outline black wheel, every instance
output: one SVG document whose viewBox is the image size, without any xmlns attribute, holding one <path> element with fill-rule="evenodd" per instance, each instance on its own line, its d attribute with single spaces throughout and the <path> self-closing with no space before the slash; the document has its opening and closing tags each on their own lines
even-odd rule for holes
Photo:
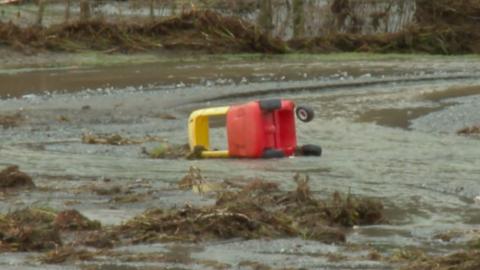
<svg viewBox="0 0 480 270">
<path fill-rule="evenodd" d="M 306 156 L 321 156 L 322 154 L 322 149 L 320 146 L 316 145 L 312 145 L 308 144 L 309 145 L 304 145 L 300 147 L 299 151 L 301 155 Z"/>
<path fill-rule="evenodd" d="M 311 107 L 303 106 L 298 106 L 296 109 L 296 114 L 297 118 L 303 122 L 310 122 L 314 117 L 314 111 Z"/>
<path fill-rule="evenodd" d="M 283 151 L 275 149 L 265 149 L 263 153 L 262 158 L 268 159 L 273 158 L 283 158 L 285 155 Z"/>
<path fill-rule="evenodd" d="M 279 99 L 270 99 L 266 100 L 260 100 L 259 103 L 260 109 L 264 111 L 271 111 L 276 110 L 281 108 L 281 100 Z"/>
</svg>

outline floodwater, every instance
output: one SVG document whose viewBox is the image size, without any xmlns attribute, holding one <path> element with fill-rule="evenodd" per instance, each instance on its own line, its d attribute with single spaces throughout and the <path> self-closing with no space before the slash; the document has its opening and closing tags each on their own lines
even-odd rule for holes
<svg viewBox="0 0 480 270">
<path fill-rule="evenodd" d="M 386 256 L 402 250 L 422 249 L 435 254 L 445 254 L 461 247 L 478 231 L 480 220 L 480 205 L 473 200 L 480 195 L 480 139 L 455 135 L 457 130 L 480 123 L 480 60 L 448 59 L 370 61 L 366 60 L 329 62 L 270 58 L 245 61 L 207 61 L 196 63 L 180 63 L 167 67 L 148 65 L 82 70 L 44 70 L 0 75 L 0 115 L 10 115 L 19 112 L 26 118 L 16 127 L 0 129 L 0 166 L 15 164 L 31 175 L 41 189 L 1 194 L 0 211 L 5 212 L 29 206 L 49 207 L 60 210 L 75 208 L 88 217 L 99 220 L 104 224 L 118 224 L 149 208 L 212 204 L 213 198 L 177 189 L 175 184 L 191 166 L 198 166 L 211 182 L 219 181 L 223 178 L 260 176 L 280 183 L 282 189 L 289 190 L 296 186 L 291 177 L 297 172 L 309 173 L 311 188 L 317 196 L 325 196 L 336 191 L 380 199 L 384 202 L 388 224 L 356 227 L 349 231 L 346 245 L 330 245 L 298 239 L 235 240 L 192 244 L 173 243 L 122 247 L 117 250 L 135 253 L 165 254 L 174 258 L 165 262 L 127 262 L 110 258 L 99 258 L 95 261 L 55 266 L 42 265 L 35 260 L 35 254 L 0 254 L 0 268 L 5 269 L 157 269 L 161 267 L 181 269 L 210 269 L 215 267 L 205 261 L 214 261 L 235 269 L 242 269 L 245 261 L 258 262 L 277 268 L 288 267 L 315 269 L 394 269 L 399 265 L 368 259 L 368 253 L 375 250 Z M 313 143 L 323 146 L 324 154 L 321 158 L 300 157 L 275 160 L 151 160 L 142 155 L 141 147 L 155 147 L 155 142 L 129 146 L 87 145 L 81 143 L 81 135 L 86 132 L 101 133 L 118 133 L 126 137 L 159 136 L 178 144 L 187 142 L 186 120 L 193 109 L 248 101 L 253 99 L 274 97 L 288 98 L 313 107 L 317 117 L 310 123 L 296 123 L 299 144 Z M 119 185 L 140 196 L 140 200 L 122 203 L 92 192 L 92 187 L 109 187 Z M 225 133 L 223 127 L 215 127 L 211 137 L 213 146 L 225 146 Z M 451 241 L 441 241 L 438 235 L 455 235 Z M 331 260 L 336 253 L 342 255 L 342 260 Z M 165 114 L 176 117 L 167 121 Z M 46 83 L 38 88 L 38 80 Z"/>
</svg>

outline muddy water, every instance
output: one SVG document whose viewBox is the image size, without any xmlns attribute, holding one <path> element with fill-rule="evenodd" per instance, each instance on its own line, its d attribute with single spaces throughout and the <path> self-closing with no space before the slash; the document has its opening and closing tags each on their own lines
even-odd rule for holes
<svg viewBox="0 0 480 270">
<path fill-rule="evenodd" d="M 297 239 L 231 241 L 191 244 L 160 244 L 123 247 L 118 250 L 136 253 L 160 253 L 179 257 L 175 262 L 135 263 L 106 258 L 97 261 L 65 265 L 66 269 L 154 269 L 160 267 L 208 269 L 213 267 L 204 263 L 206 259 L 236 267 L 245 261 L 261 262 L 276 267 L 304 267 L 308 269 L 396 269 L 396 264 L 369 260 L 366 255 L 374 249 L 387 256 L 404 249 L 420 248 L 433 253 L 443 254 L 457 249 L 471 237 L 480 224 L 480 206 L 473 201 L 480 193 L 480 140 L 456 135 L 457 129 L 480 123 L 480 73 L 476 61 L 438 58 L 427 61 L 340 61 L 328 63 L 312 60 L 290 61 L 275 59 L 219 65 L 219 61 L 174 65 L 165 72 L 165 77 L 157 77 L 152 67 L 136 66 L 119 69 L 68 71 L 72 77 L 93 74 L 97 81 L 90 88 L 102 88 L 104 74 L 133 74 L 140 69 L 140 81 L 131 80 L 132 88 L 112 87 L 106 90 L 43 95 L 19 87 L 14 90 L 2 82 L 2 94 L 21 97 L 0 100 L 0 115 L 19 113 L 26 118 L 16 128 L 0 129 L 0 165 L 17 164 L 32 176 L 40 190 L 2 194 L 1 212 L 28 206 L 45 206 L 60 210 L 74 208 L 105 224 L 118 224 L 148 208 L 181 206 L 188 202 L 197 205 L 213 203 L 212 197 L 177 190 L 175 184 L 192 164 L 200 168 L 210 181 L 218 181 L 222 178 L 259 176 L 278 181 L 283 189 L 294 188 L 292 177 L 296 171 L 310 174 L 312 188 L 317 196 L 326 196 L 334 191 L 349 192 L 358 195 L 378 198 L 385 202 L 388 224 L 353 228 L 349 233 L 346 245 L 329 245 Z M 278 160 L 151 160 L 141 155 L 141 147 L 154 147 L 156 143 L 128 146 L 85 145 L 80 142 L 81 134 L 88 131 L 96 133 L 119 133 L 126 137 L 161 136 L 174 143 L 186 142 L 186 120 L 191 109 L 241 102 L 257 98 L 260 92 L 262 97 L 284 97 L 315 107 L 317 118 L 309 124 L 297 123 L 299 143 L 320 144 L 324 150 L 323 158 L 293 158 Z M 28 255 L 4 254 L 0 257 L 1 269 L 54 269 L 34 262 Z M 125 187 L 138 196 L 138 200 L 126 202 L 92 192 L 92 187 L 111 187 L 115 185 Z M 217 145 L 224 146 L 225 134 L 221 128 L 215 128 L 210 139 Z M 49 70 L 38 74 L 16 73 L 16 80 L 28 81 L 33 76 L 49 76 Z M 139 89 L 144 77 L 158 83 L 162 88 Z M 57 89 L 77 91 L 82 85 L 79 78 Z M 455 235 L 452 241 L 437 240 L 442 233 Z M 177 118 L 167 121 L 161 116 L 167 112 Z M 341 261 L 332 260 L 332 254 L 346 256 Z M 220 78 L 233 81 L 207 84 Z M 55 91 L 55 80 L 46 80 Z M 164 79 L 175 73 L 169 82 Z M 198 78 L 188 81 L 195 73 Z"/>
</svg>

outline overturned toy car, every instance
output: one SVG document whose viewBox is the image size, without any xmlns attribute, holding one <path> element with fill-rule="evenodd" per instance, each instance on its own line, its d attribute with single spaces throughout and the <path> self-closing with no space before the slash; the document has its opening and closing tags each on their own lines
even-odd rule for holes
<svg viewBox="0 0 480 270">
<path fill-rule="evenodd" d="M 245 104 L 230 106 L 202 109 L 192 112 L 189 118 L 189 143 L 191 151 L 199 151 L 202 158 L 224 158 L 228 157 L 247 158 L 277 158 L 295 155 L 321 156 L 322 150 L 318 145 L 309 145 L 297 146 L 295 123 L 295 113 L 302 122 L 310 122 L 314 116 L 314 112 L 311 108 L 303 106 L 296 106 L 293 101 L 281 99 L 269 99 L 249 102 Z M 209 138 L 209 118 L 216 116 L 225 116 L 228 142 L 228 150 L 211 150 Z"/>
</svg>

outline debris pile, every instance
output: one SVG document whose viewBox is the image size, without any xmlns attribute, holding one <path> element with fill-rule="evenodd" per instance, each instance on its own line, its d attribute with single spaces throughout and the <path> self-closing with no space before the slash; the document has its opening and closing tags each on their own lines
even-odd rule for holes
<svg viewBox="0 0 480 270">
<path fill-rule="evenodd" d="M 24 116 L 18 113 L 17 114 L 9 115 L 0 115 L 0 126 L 1 126 L 5 129 L 15 127 L 17 126 L 25 119 Z M 0 43 L 1 45 L 1 41 Z"/>
<path fill-rule="evenodd" d="M 97 230 L 101 228 L 100 222 L 96 221 L 92 221 L 87 218 L 81 214 L 76 210 L 66 210 L 58 213 L 53 221 L 54 228 L 61 230 L 73 231 L 84 230 Z"/>
<path fill-rule="evenodd" d="M 0 218 L 0 250 L 12 252 L 13 251 L 39 251 L 52 249 L 62 244 L 59 232 L 53 228 L 52 224 L 56 214 L 48 210 L 40 209 L 25 209 L 13 212 L 1 217 Z"/>
<path fill-rule="evenodd" d="M 79 230 L 89 230 L 99 228 L 99 223 L 90 221 L 75 211 L 69 211 L 57 213 L 49 209 L 31 208 L 27 208 L 9 213 L 0 217 L 0 251 L 14 252 L 21 251 L 39 251 L 50 250 L 62 246 L 63 242 L 60 234 L 60 230 L 74 231 Z"/>
<path fill-rule="evenodd" d="M 445 256 L 436 257 L 428 256 L 424 256 L 408 264 L 408 266 L 402 269 L 409 270 L 449 270 L 453 269 L 458 270 L 467 270 L 480 269 L 480 250 L 472 250 L 470 251 L 466 251 L 460 252 Z"/>
<path fill-rule="evenodd" d="M 100 50 L 110 52 L 122 52 L 141 51 L 157 49 L 206 51 L 211 53 L 228 52 L 248 52 L 281 53 L 286 51 L 286 46 L 281 40 L 272 38 L 268 35 L 261 32 L 254 25 L 235 17 L 228 17 L 212 11 L 191 11 L 168 19 L 157 21 L 112 23 L 104 20 L 88 20 L 71 22 L 40 29 L 36 27 L 20 28 L 10 23 L 0 23 L 0 40 L 5 44 L 17 49 L 28 52 L 34 49 L 45 49 L 63 51 L 76 51 L 84 49 Z"/>
<path fill-rule="evenodd" d="M 93 259 L 96 256 L 100 255 L 100 254 L 85 250 L 77 250 L 73 247 L 63 247 L 50 251 L 42 256 L 40 257 L 40 261 L 47 264 L 58 264 L 63 263 L 67 261 L 84 261 Z"/>
<path fill-rule="evenodd" d="M 83 134 L 81 139 L 82 143 L 87 144 L 95 144 L 118 145 L 124 145 L 141 144 L 146 142 L 159 141 L 164 141 L 164 139 L 158 137 L 152 136 L 147 136 L 143 138 L 138 139 L 134 139 L 126 138 L 118 134 L 95 134 L 88 132 Z"/>
<path fill-rule="evenodd" d="M 480 125 L 476 125 L 478 126 L 473 126 L 464 128 L 457 131 L 457 134 L 462 135 L 480 135 Z"/>
<path fill-rule="evenodd" d="M 154 159 L 158 159 L 195 158 L 199 155 L 194 152 L 191 152 L 188 144 L 184 144 L 178 145 L 168 143 L 165 139 L 155 136 L 146 136 L 142 138 L 127 138 L 121 135 L 117 134 L 95 134 L 88 132 L 83 134 L 81 139 L 82 143 L 87 144 L 93 144 L 114 145 L 118 146 L 123 145 L 128 145 L 143 144 L 149 142 L 161 142 L 158 146 L 150 150 L 143 146 L 141 149 L 142 154 Z"/>
<path fill-rule="evenodd" d="M 155 159 L 169 159 L 184 158 L 188 157 L 190 153 L 190 149 L 188 145 L 189 144 L 178 145 L 170 144 L 165 142 L 150 150 L 145 149 L 147 148 L 142 148 L 142 152 L 149 157 Z"/>
<path fill-rule="evenodd" d="M 0 172 L 0 188 L 5 188 L 28 187 L 33 187 L 35 186 L 33 182 L 31 177 L 25 173 L 20 171 L 18 166 L 14 165 L 8 167 L 1 171 Z"/>
<path fill-rule="evenodd" d="M 355 198 L 351 195 L 342 196 L 336 192 L 330 200 L 321 200 L 314 198 L 308 184 L 308 176 L 297 176 L 297 190 L 289 192 L 281 192 L 276 184 L 260 180 L 247 184 L 243 188 L 233 191 L 219 191 L 215 206 L 195 207 L 188 205 L 179 209 L 151 209 L 114 229 L 114 233 L 118 239 L 123 239 L 135 243 L 142 243 L 180 241 L 198 241 L 239 238 L 249 239 L 266 238 L 299 237 L 331 243 L 345 241 L 345 229 L 354 225 L 375 224 L 383 222 L 383 204 L 372 200 Z M 184 178 L 179 186 L 185 186 L 188 181 Z"/>
<path fill-rule="evenodd" d="M 188 172 L 178 183 L 178 187 L 182 190 L 191 190 L 195 193 L 199 193 L 202 194 L 214 191 L 224 190 L 227 186 L 226 184 L 208 182 L 202 175 L 200 169 L 194 166 L 191 166 Z"/>
<path fill-rule="evenodd" d="M 198 168 L 192 167 L 186 175 L 178 184 L 179 189 L 192 190 L 206 196 L 215 196 L 215 203 L 207 206 L 194 206 L 187 204 L 182 208 L 162 209 L 150 209 L 120 225 L 104 227 L 97 221 L 91 221 L 75 210 L 69 210 L 58 212 L 50 209 L 30 208 L 19 210 L 0 216 L 0 251 L 6 252 L 31 251 L 49 251 L 39 258 L 43 263 L 56 263 L 91 259 L 116 246 L 137 243 L 170 242 L 191 242 L 239 238 L 248 239 L 298 237 L 330 243 L 344 242 L 348 229 L 355 225 L 383 223 L 383 205 L 375 200 L 357 198 L 349 194 L 345 196 L 335 192 L 332 197 L 324 200 L 316 198 L 314 192 L 310 190 L 308 175 L 299 174 L 294 177 L 298 187 L 290 192 L 282 191 L 277 183 L 258 179 L 247 181 L 243 179 L 219 181 L 221 183 L 209 183 Z M 114 194 L 122 189 L 114 187 L 112 190 L 98 191 L 99 194 Z M 95 247 L 98 251 L 93 251 L 85 247 Z"/>
</svg>

